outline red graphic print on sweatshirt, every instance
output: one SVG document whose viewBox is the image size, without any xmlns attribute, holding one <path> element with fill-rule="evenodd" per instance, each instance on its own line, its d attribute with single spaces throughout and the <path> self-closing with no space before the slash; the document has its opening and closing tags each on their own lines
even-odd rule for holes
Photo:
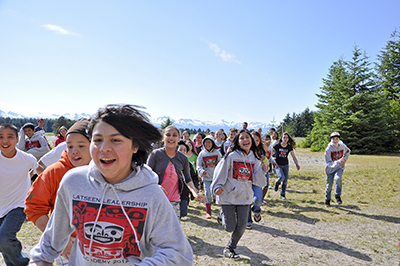
<svg viewBox="0 0 400 266">
<path fill-rule="evenodd" d="M 26 149 L 27 151 L 32 148 L 40 148 L 41 146 L 39 141 L 37 140 L 35 141 L 26 141 Z"/>
<path fill-rule="evenodd" d="M 130 256 L 140 257 L 140 252 L 138 248 L 138 244 L 135 239 L 135 235 L 129 223 L 120 206 L 108 205 L 103 204 L 97 223 L 95 224 L 96 216 L 98 215 L 100 204 L 73 200 L 73 218 L 72 223 L 76 228 L 75 230 L 79 239 L 79 247 L 82 253 L 86 256 L 90 255 L 89 249 L 91 238 L 93 238 L 91 253 L 92 258 L 96 258 L 102 260 L 114 260 L 114 262 L 125 259 Z M 147 213 L 146 209 L 134 207 L 124 207 L 126 213 L 136 231 L 138 242 L 142 235 Z"/>
<path fill-rule="evenodd" d="M 331 157 L 332 161 L 335 161 L 341 159 L 343 156 L 344 150 L 339 150 L 341 151 L 331 152 Z"/>
<path fill-rule="evenodd" d="M 214 155 L 212 156 L 206 156 L 202 158 L 205 165 L 205 168 L 211 168 L 216 166 L 217 165 L 218 155 Z"/>
<path fill-rule="evenodd" d="M 233 176 L 231 176 L 235 179 L 245 181 L 252 181 L 253 179 L 253 174 L 254 164 L 251 164 L 248 162 L 243 163 L 245 162 L 234 161 L 233 164 Z"/>
</svg>

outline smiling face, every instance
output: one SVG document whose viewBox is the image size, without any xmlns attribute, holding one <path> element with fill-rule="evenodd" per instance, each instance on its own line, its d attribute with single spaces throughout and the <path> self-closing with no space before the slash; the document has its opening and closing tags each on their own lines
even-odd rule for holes
<svg viewBox="0 0 400 266">
<path fill-rule="evenodd" d="M 183 139 L 186 140 L 190 140 L 190 134 L 186 132 L 184 133 L 183 134 Z"/>
<path fill-rule="evenodd" d="M 163 140 L 164 142 L 164 147 L 168 149 L 176 149 L 177 145 L 178 141 L 179 143 L 179 137 L 180 139 L 179 133 L 176 129 L 171 127 L 172 128 L 167 128 L 164 132 Z"/>
<path fill-rule="evenodd" d="M 332 136 L 331 141 L 335 146 L 338 146 L 339 144 L 340 138 L 338 137 L 333 137 Z"/>
<path fill-rule="evenodd" d="M 253 138 L 256 146 L 258 147 L 258 145 L 259 145 L 261 140 L 260 139 L 258 136 L 254 135 L 253 134 Z"/>
<path fill-rule="evenodd" d="M 27 137 L 30 138 L 33 136 L 34 132 L 34 130 L 32 128 L 28 127 L 27 127 L 23 129 L 24 132 Z"/>
<path fill-rule="evenodd" d="M 215 133 L 215 135 L 217 140 L 220 141 L 221 141 L 221 140 L 223 136 L 222 132 L 218 131 Z"/>
<path fill-rule="evenodd" d="M 92 159 L 100 171 L 107 182 L 114 183 L 121 181 L 131 174 L 132 155 L 138 151 L 138 147 L 134 147 L 132 140 L 127 138 L 124 136 L 112 126 L 105 122 L 101 121 L 94 126 L 90 148 L 90 152 Z"/>
<path fill-rule="evenodd" d="M 0 129 L 0 150 L 2 155 L 7 158 L 11 158 L 15 156 L 16 152 L 17 152 L 15 148 L 16 144 L 18 141 L 18 137 L 16 136 L 15 131 L 9 128 L 4 128 Z"/>
<path fill-rule="evenodd" d="M 252 143 L 250 135 L 248 133 L 242 132 L 239 136 L 239 147 L 243 150 L 244 150 L 246 154 L 248 154 L 250 150 Z"/>
<path fill-rule="evenodd" d="M 178 147 L 178 151 L 179 151 L 184 154 L 186 155 L 187 154 L 187 150 L 185 146 L 183 145 L 179 145 Z"/>
<path fill-rule="evenodd" d="M 66 136 L 67 130 L 65 128 L 61 128 L 59 131 L 59 132 L 64 138 Z"/>
<path fill-rule="evenodd" d="M 229 139 L 232 143 L 233 141 L 233 140 L 235 137 L 237 133 L 236 131 L 232 131 L 232 133 L 231 131 L 229 135 Z"/>
<path fill-rule="evenodd" d="M 73 166 L 76 167 L 85 165 L 89 164 L 90 160 L 91 160 L 90 151 L 90 143 L 88 139 L 81 134 L 79 133 L 69 133 L 66 140 L 67 146 L 67 154 L 68 158 Z"/>
<path fill-rule="evenodd" d="M 206 150 L 210 151 L 212 149 L 213 145 L 211 140 L 210 139 L 206 139 L 204 142 L 204 146 Z"/>
</svg>

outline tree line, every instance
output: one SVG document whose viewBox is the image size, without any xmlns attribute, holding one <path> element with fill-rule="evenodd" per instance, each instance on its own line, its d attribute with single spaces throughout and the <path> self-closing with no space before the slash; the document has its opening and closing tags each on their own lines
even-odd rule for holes
<svg viewBox="0 0 400 266">
<path fill-rule="evenodd" d="M 303 145 L 310 147 L 312 151 L 320 151 L 325 149 L 329 141 L 329 134 L 334 131 L 338 131 L 346 145 L 356 154 L 376 154 L 386 152 L 398 152 L 400 148 L 400 141 L 399 136 L 400 126 L 400 35 L 396 29 L 391 35 L 389 40 L 377 56 L 377 60 L 373 66 L 366 52 L 355 46 L 352 57 L 349 61 L 342 57 L 333 63 L 328 72 L 327 77 L 323 79 L 323 86 L 317 95 L 318 99 L 316 106 L 318 110 L 314 112 L 315 122 Z"/>
<path fill-rule="evenodd" d="M 69 128 L 76 121 L 69 119 L 68 119 L 63 116 L 60 117 L 56 119 L 52 119 L 44 118 L 44 125 L 43 127 L 46 132 L 53 132 L 56 136 L 58 133 L 58 131 L 61 126 L 66 126 L 64 127 Z M 36 118 L 16 118 L 4 117 L 0 117 L 0 124 L 7 123 L 15 125 L 19 130 L 23 125 L 27 123 L 31 123 L 35 125 L 36 128 L 38 119 Z"/>
</svg>

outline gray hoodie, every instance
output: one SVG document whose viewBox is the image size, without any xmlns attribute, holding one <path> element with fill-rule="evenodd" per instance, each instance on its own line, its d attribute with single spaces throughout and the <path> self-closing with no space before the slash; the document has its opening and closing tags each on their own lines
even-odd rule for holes
<svg viewBox="0 0 400 266">
<path fill-rule="evenodd" d="M 19 133 L 20 135 L 19 141 L 17 145 L 17 148 L 28 153 L 33 155 L 38 160 L 50 150 L 48 146 L 48 144 L 46 140 L 41 132 L 34 132 L 34 133 L 31 138 L 28 138 L 25 134 L 23 129 L 22 127 Z"/>
<path fill-rule="evenodd" d="M 252 184 L 256 185 L 260 187 L 266 187 L 266 177 L 265 179 L 266 172 L 263 172 L 261 162 L 254 155 L 252 151 L 246 156 L 239 150 L 235 150 L 221 160 L 215 170 L 213 180 L 211 187 L 213 194 L 218 189 L 222 187 L 224 188 L 224 192 L 220 195 L 216 195 L 216 202 L 220 205 L 248 205 L 252 203 L 253 199 L 253 195 Z"/>
<path fill-rule="evenodd" d="M 220 152 L 216 149 L 216 145 L 213 139 L 209 137 L 206 137 L 203 141 L 203 149 L 199 154 L 197 160 L 197 171 L 199 176 L 201 177 L 203 181 L 212 181 L 213 179 L 213 174 L 216 167 L 222 156 Z M 205 148 L 204 143 L 208 139 L 212 141 L 213 143 L 213 148 L 209 151 Z M 206 175 L 202 175 L 203 170 L 207 172 L 207 174 Z"/>
<path fill-rule="evenodd" d="M 192 265 L 193 255 L 191 247 L 182 231 L 178 220 L 167 198 L 157 184 L 159 177 L 146 165 L 136 168 L 128 177 L 117 183 L 112 184 L 105 181 L 95 164 L 91 162 L 88 166 L 77 167 L 67 172 L 60 185 L 54 210 L 39 243 L 31 251 L 32 261 L 42 261 L 52 262 L 63 250 L 66 245 L 71 234 L 75 231 L 77 236 L 71 251 L 69 265 L 73 266 L 92 265 Z"/>
<path fill-rule="evenodd" d="M 330 174 L 337 170 L 338 168 L 342 168 L 341 164 L 339 160 L 343 157 L 347 158 L 348 160 L 351 150 L 341 141 L 339 141 L 339 146 L 336 148 L 331 141 L 326 148 L 325 154 L 325 158 L 326 166 L 325 170 L 326 174 Z"/>
</svg>

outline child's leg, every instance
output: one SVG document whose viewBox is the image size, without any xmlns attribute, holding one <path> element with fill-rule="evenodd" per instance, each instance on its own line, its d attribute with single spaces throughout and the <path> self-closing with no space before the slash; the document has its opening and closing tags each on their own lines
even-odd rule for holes
<svg viewBox="0 0 400 266">
<path fill-rule="evenodd" d="M 326 200 L 330 201 L 331 199 L 331 194 L 332 188 L 334 177 L 334 173 L 330 173 L 332 174 L 326 174 L 326 181 L 325 196 L 325 200 Z"/>
<path fill-rule="evenodd" d="M 181 199 L 180 204 L 180 217 L 184 217 L 187 216 L 187 213 L 189 200 L 183 199 Z"/>
<path fill-rule="evenodd" d="M 342 186 L 342 181 L 343 169 L 341 168 L 337 170 L 336 170 L 334 175 L 334 179 L 336 183 L 336 187 L 335 196 L 341 196 Z M 333 181 L 332 182 L 333 184 Z"/>
<path fill-rule="evenodd" d="M 261 212 L 262 198 L 263 194 L 263 190 L 261 187 L 254 185 L 252 185 L 253 192 L 254 194 L 253 198 L 254 202 L 252 209 L 254 215 L 259 215 Z"/>
<path fill-rule="evenodd" d="M 232 233 L 231 238 L 228 243 L 227 248 L 236 249 L 238 241 L 239 241 L 245 231 L 247 222 L 248 216 L 249 205 L 222 205 L 223 217 L 223 225 L 225 222 L 225 230 Z"/>
<path fill-rule="evenodd" d="M 25 220 L 26 216 L 24 212 L 23 208 L 15 208 L 9 212 L 6 216 L 0 219 L 0 252 L 2 253 L 4 260 L 7 265 L 28 265 L 29 261 L 29 258 L 24 257 L 21 252 L 22 252 L 22 246 L 16 235 L 21 228 L 22 225 Z"/>
<path fill-rule="evenodd" d="M 207 203 L 212 203 L 212 198 L 211 185 L 212 181 L 203 181 L 204 187 L 205 195 L 207 198 L 207 202 L 205 203 L 209 204 Z"/>
<path fill-rule="evenodd" d="M 283 165 L 285 166 L 280 166 L 281 171 L 283 174 L 283 181 L 280 195 L 283 197 L 285 197 L 285 193 L 288 181 L 289 173 L 289 165 Z"/>
</svg>

